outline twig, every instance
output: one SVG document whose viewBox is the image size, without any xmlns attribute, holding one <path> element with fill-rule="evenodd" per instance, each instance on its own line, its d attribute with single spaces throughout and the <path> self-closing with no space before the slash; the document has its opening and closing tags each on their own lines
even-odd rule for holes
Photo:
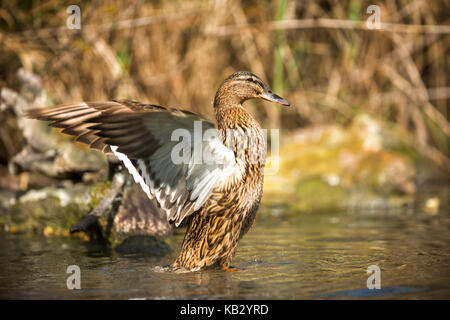
<svg viewBox="0 0 450 320">
<path fill-rule="evenodd" d="M 116 173 L 112 180 L 112 185 L 110 190 L 106 194 L 97 207 L 93 209 L 90 213 L 76 224 L 70 228 L 70 233 L 73 233 L 87 230 L 90 226 L 98 220 L 107 210 L 116 198 L 120 192 L 125 182 L 125 176 L 121 173 Z"/>
<path fill-rule="evenodd" d="M 427 93 L 430 100 L 437 100 L 441 99 L 443 100 L 450 99 L 450 87 L 437 87 L 435 88 L 427 88 Z"/>
<path fill-rule="evenodd" d="M 450 25 L 426 25 L 410 24 L 388 23 L 380 23 L 380 29 L 369 29 L 366 24 L 366 21 L 360 21 L 337 19 L 320 18 L 318 19 L 295 19 L 278 21 L 274 21 L 264 24 L 250 24 L 232 25 L 217 27 L 208 31 L 208 35 L 223 36 L 229 36 L 241 33 L 243 29 L 252 28 L 260 28 L 273 31 L 277 30 L 300 29 L 325 28 L 334 29 L 346 29 L 384 32 L 399 33 L 417 33 L 440 34 L 450 34 Z"/>
<path fill-rule="evenodd" d="M 69 30 L 65 25 L 60 27 L 52 28 L 45 28 L 34 30 L 30 30 L 14 33 L 7 33 L 3 35 L 25 39 L 33 39 L 37 37 L 41 38 L 50 37 L 67 34 L 70 35 L 78 33 L 96 33 L 107 32 L 114 29 L 115 30 L 135 28 L 146 26 L 164 21 L 169 21 L 189 17 L 199 13 L 199 10 L 194 10 L 190 11 L 150 17 L 143 17 L 132 19 L 121 20 L 99 24 L 94 24 L 82 25 L 81 30 Z M 2 40 L 1 34 L 0 36 L 0 40 Z"/>
<path fill-rule="evenodd" d="M 281 30 L 298 29 L 326 28 L 333 29 L 346 29 L 397 33 L 442 34 L 450 34 L 450 25 L 431 25 L 388 23 L 380 23 L 380 29 L 369 29 L 366 24 L 366 21 L 361 21 L 338 19 L 320 18 L 318 19 L 293 19 L 277 21 L 273 21 L 266 23 L 257 23 L 251 24 L 247 23 L 209 28 L 204 32 L 208 35 L 215 36 L 230 36 L 240 34 L 245 29 L 261 29 L 273 31 Z M 99 24 L 91 24 L 82 26 L 81 30 L 70 30 L 65 26 L 54 28 L 46 28 L 35 30 L 28 30 L 18 33 L 3 34 L 6 36 L 15 36 L 24 39 L 28 39 L 38 37 L 50 37 L 66 33 L 70 34 L 78 32 L 94 32 L 98 33 L 114 29 L 118 30 L 142 27 L 161 22 L 175 20 L 192 16 L 201 12 L 199 9 L 186 12 L 169 14 L 151 17 L 142 17 Z"/>
</svg>

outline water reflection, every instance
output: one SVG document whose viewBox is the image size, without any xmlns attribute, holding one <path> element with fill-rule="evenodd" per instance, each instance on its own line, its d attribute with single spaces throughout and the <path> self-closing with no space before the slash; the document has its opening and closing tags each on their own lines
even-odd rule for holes
<svg viewBox="0 0 450 320">
<path fill-rule="evenodd" d="M 175 251 L 165 257 L 153 257 L 142 254 L 123 255 L 99 245 L 83 243 L 76 239 L 66 238 L 48 238 L 15 234 L 0 234 L 0 298 L 47 298 L 54 299 L 109 298 L 130 299 L 135 298 L 166 299 L 189 298 L 197 299 L 212 298 L 267 298 L 271 299 L 334 298 L 450 298 L 449 214 L 442 211 L 440 215 L 430 216 L 420 212 L 388 214 L 358 213 L 330 213 L 260 218 L 254 228 L 241 242 L 233 264 L 240 271 L 231 273 L 214 270 L 191 273 L 159 273 L 151 271 L 153 266 L 171 263 L 175 258 L 183 235 L 177 235 L 174 244 Z M 66 288 L 67 265 L 78 264 L 81 269 L 81 290 L 71 291 Z M 372 264 L 381 268 L 382 290 L 378 292 L 366 289 L 367 269 Z"/>
</svg>

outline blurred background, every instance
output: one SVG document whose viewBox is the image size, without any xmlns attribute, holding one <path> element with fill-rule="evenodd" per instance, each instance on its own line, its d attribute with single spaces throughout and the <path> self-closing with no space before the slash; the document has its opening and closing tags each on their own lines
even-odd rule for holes
<svg viewBox="0 0 450 320">
<path fill-rule="evenodd" d="M 277 93 L 289 101 L 292 107 L 284 109 L 262 101 L 248 101 L 245 106 L 265 128 L 280 128 L 279 171 L 266 176 L 261 215 L 321 212 L 385 212 L 389 211 L 420 212 L 429 218 L 445 214 L 449 208 L 450 146 L 450 1 L 401 0 L 393 1 L 293 1 L 289 0 L 257 1 L 216 0 L 170 1 L 77 1 L 81 11 L 81 30 L 71 30 L 65 25 L 69 15 L 66 11 L 73 1 L 26 1 L 10 0 L 0 3 L 0 84 L 1 88 L 0 151 L 1 224 L 5 230 L 13 232 L 31 230 L 48 235 L 68 234 L 69 227 L 98 204 L 111 185 L 108 175 L 108 159 L 37 122 L 21 118 L 21 112 L 32 107 L 85 101 L 129 98 L 151 103 L 193 110 L 213 118 L 212 102 L 216 90 L 225 77 L 238 70 L 248 70 L 258 75 Z M 373 4 L 380 6 L 380 29 L 368 29 L 367 21 L 371 15 L 366 9 Z M 117 230 L 139 230 L 139 226 L 121 228 L 116 216 Z"/>
<path fill-rule="evenodd" d="M 450 172 L 449 147 L 449 65 L 450 27 L 448 23 L 450 8 L 449 1 L 388 1 L 379 3 L 382 30 L 368 30 L 366 23 L 370 16 L 366 11 L 371 3 L 366 1 L 279 1 L 83 1 L 78 4 L 81 10 L 81 30 L 69 30 L 67 25 L 69 1 L 3 1 L 0 11 L 0 53 L 1 86 L 20 92 L 22 85 L 18 70 L 36 74 L 45 95 L 32 104 L 51 105 L 83 101 L 129 98 L 162 105 L 185 108 L 213 117 L 212 102 L 216 89 L 225 77 L 238 70 L 248 70 L 257 74 L 277 92 L 291 102 L 293 108 L 281 109 L 260 101 L 248 101 L 246 106 L 265 128 L 280 128 L 283 142 L 290 140 L 291 149 L 283 155 L 289 156 L 290 166 L 281 164 L 282 169 L 300 171 L 285 173 L 285 177 L 302 179 L 314 175 L 327 175 L 339 185 L 346 177 L 356 183 L 379 185 L 384 190 L 383 180 L 396 180 L 391 187 L 412 194 L 417 184 L 431 175 L 448 179 Z M 24 148 L 23 136 L 10 120 L 12 116 L 6 107 L 1 112 L 0 165 L 6 167 L 13 156 Z M 367 165 L 371 172 L 361 173 Z M 324 153 L 316 152 L 322 146 Z"/>
</svg>

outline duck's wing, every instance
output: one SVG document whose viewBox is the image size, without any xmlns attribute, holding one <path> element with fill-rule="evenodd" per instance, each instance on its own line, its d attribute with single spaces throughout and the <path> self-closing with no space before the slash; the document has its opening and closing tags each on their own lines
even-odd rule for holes
<svg viewBox="0 0 450 320">
<path fill-rule="evenodd" d="M 239 168 L 233 151 L 224 145 L 218 131 L 211 122 L 191 112 L 165 108 L 160 106 L 146 104 L 128 100 L 102 102 L 85 102 L 78 104 L 30 110 L 25 114 L 30 118 L 51 121 L 50 126 L 61 128 L 63 133 L 76 136 L 76 140 L 87 144 L 92 148 L 100 150 L 106 153 L 112 152 L 121 160 L 148 196 L 156 199 L 160 206 L 167 214 L 168 220 L 178 225 L 188 216 L 202 207 L 211 194 L 214 187 L 224 183 Z"/>
</svg>

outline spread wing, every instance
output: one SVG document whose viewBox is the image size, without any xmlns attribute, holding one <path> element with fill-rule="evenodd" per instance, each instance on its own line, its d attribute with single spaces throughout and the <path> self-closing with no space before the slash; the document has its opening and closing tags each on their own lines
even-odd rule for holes
<svg viewBox="0 0 450 320">
<path fill-rule="evenodd" d="M 226 182 L 226 178 L 238 171 L 240 167 L 233 152 L 224 145 L 219 133 L 212 123 L 191 112 L 173 109 L 127 100 L 102 102 L 85 102 L 78 104 L 41 109 L 32 109 L 25 114 L 30 118 L 51 121 L 50 126 L 61 128 L 63 133 L 76 136 L 76 140 L 87 144 L 92 148 L 116 155 L 124 164 L 137 182 L 151 199 L 156 199 L 162 209 L 166 212 L 168 220 L 178 225 L 188 216 L 202 207 L 215 187 Z"/>
</svg>

